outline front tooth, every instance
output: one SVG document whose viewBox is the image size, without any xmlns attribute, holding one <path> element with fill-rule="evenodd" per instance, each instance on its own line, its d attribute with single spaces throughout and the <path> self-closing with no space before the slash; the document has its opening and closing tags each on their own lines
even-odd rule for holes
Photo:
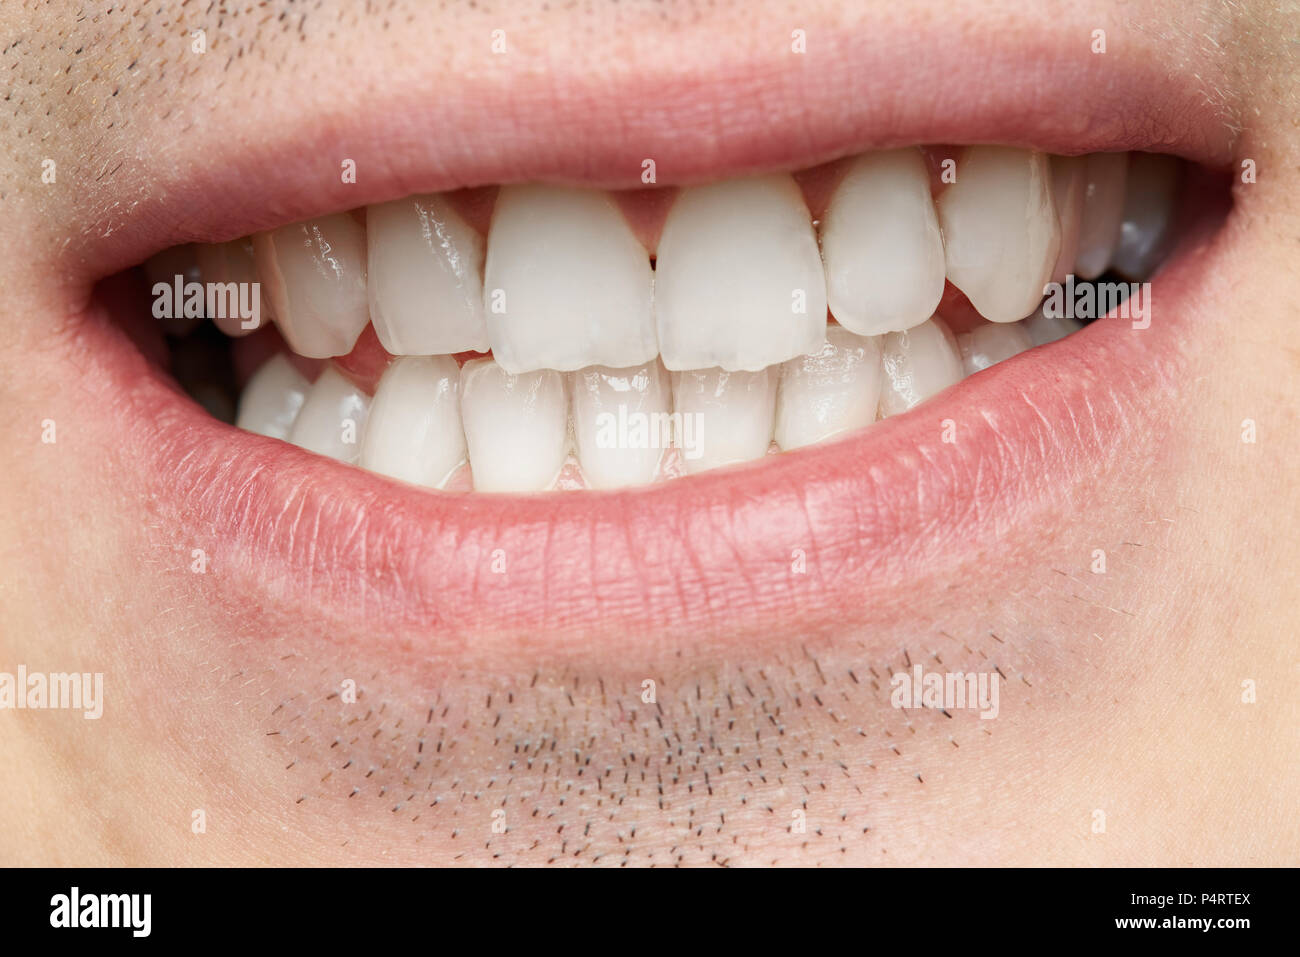
<svg viewBox="0 0 1300 957">
<path fill-rule="evenodd" d="M 1118 241 L 1123 212 L 1128 162 L 1128 153 L 1095 153 L 1086 156 L 1086 184 L 1078 253 L 1076 259 L 1076 276 L 1090 280 L 1101 274 L 1109 264 Z"/>
<path fill-rule="evenodd" d="M 1050 280 L 1060 249 L 1060 228 L 1053 200 L 1048 157 L 1042 153 L 1007 147 L 972 146 L 958 163 L 955 182 L 938 199 L 939 214 L 944 236 L 948 279 L 964 293 L 981 315 L 993 322 L 1014 322 L 1029 314 L 1044 296 L 1043 285 Z"/>
<path fill-rule="evenodd" d="M 905 411 L 963 379 L 963 369 L 956 342 L 946 326 L 937 318 L 904 332 L 890 333 L 884 337 L 881 346 L 884 378 L 880 403 L 880 417 L 884 418 Z"/>
<path fill-rule="evenodd" d="M 349 214 L 336 214 L 287 226 L 255 235 L 253 241 L 263 293 L 271 302 L 277 325 L 294 352 L 310 358 L 326 358 L 348 354 L 369 320 L 366 286 L 366 241 L 363 228 Z"/>
<path fill-rule="evenodd" d="M 1165 154 L 1133 153 L 1128 170 L 1125 201 L 1119 240 L 1113 258 L 1113 267 L 1127 277 L 1140 281 L 1148 277 L 1164 250 L 1164 241 L 1173 212 L 1179 177 L 1179 167 L 1176 159 Z"/>
<path fill-rule="evenodd" d="M 827 328 L 827 341 L 819 354 L 794 358 L 782 365 L 776 407 L 775 440 L 780 448 L 788 450 L 819 442 L 836 435 L 868 425 L 875 421 L 882 379 L 879 339 L 858 336 L 839 326 Z"/>
<path fill-rule="evenodd" d="M 734 463 L 756 460 L 766 454 L 772 439 L 778 377 L 776 368 L 764 368 L 757 372 L 714 369 L 677 371 L 673 376 L 674 411 L 679 416 L 676 443 L 681 452 L 683 466 L 689 474 Z"/>
<path fill-rule="evenodd" d="M 352 464 L 359 461 L 370 400 L 367 395 L 330 365 L 324 370 L 309 391 L 290 433 L 289 441 L 307 450 Z"/>
<path fill-rule="evenodd" d="M 1078 253 L 1084 198 L 1086 190 L 1086 160 L 1082 157 L 1053 156 L 1050 160 L 1054 204 L 1058 214 L 1061 240 L 1055 267 L 1052 274 L 1051 282 L 1064 283 L 1068 275 L 1073 273 Z"/>
<path fill-rule="evenodd" d="M 1030 335 L 1023 323 L 997 324 L 982 324 L 956 338 L 965 375 L 970 375 L 1031 348 L 1034 344 Z"/>
<path fill-rule="evenodd" d="M 663 450 L 671 436 L 667 426 L 671 405 L 671 390 L 667 375 L 657 360 L 639 366 L 623 369 L 595 366 L 571 374 L 572 414 L 578 459 L 587 482 L 592 488 L 612 488 L 649 483 L 654 479 Z"/>
<path fill-rule="evenodd" d="M 366 208 L 366 224 L 370 312 L 377 336 L 387 352 L 394 355 L 447 355 L 470 351 L 485 352 L 489 348 L 482 293 L 483 240 L 440 195 L 412 197 Z"/>
<path fill-rule="evenodd" d="M 466 459 L 466 443 L 461 422 L 459 393 L 460 371 L 455 360 L 448 356 L 431 357 L 400 357 L 390 364 L 379 381 L 368 417 L 360 461 L 363 468 L 418 485 L 439 488 Z"/>
<path fill-rule="evenodd" d="M 312 385 L 295 367 L 283 353 L 277 353 L 264 363 L 248 381 L 240 398 L 236 426 L 242 429 L 282 440 L 288 440 L 296 418 Z"/>
<path fill-rule="evenodd" d="M 1066 317 L 1051 314 L 1041 308 L 1024 320 L 1025 327 L 1034 346 L 1039 346 L 1059 340 L 1082 328 L 1082 323 Z"/>
<path fill-rule="evenodd" d="M 855 161 L 832 195 L 821 232 L 829 309 L 840 325 L 861 335 L 877 335 L 918 325 L 932 316 L 943 294 L 945 279 L 944 247 L 930 190 L 928 167 L 920 151 L 914 148 L 862 155 Z"/>
<path fill-rule="evenodd" d="M 788 174 L 730 181 L 682 190 L 670 209 L 657 248 L 655 310 L 662 360 L 669 370 L 690 370 L 716 366 L 728 370 L 755 371 L 819 349 L 824 339 L 826 320 L 825 276 L 808 210 L 798 187 Z"/>
<path fill-rule="evenodd" d="M 481 491 L 525 492 L 549 489 L 563 467 L 567 453 L 567 411 L 563 378 L 557 371 L 543 370 L 512 375 L 490 358 L 466 362 L 461 371 L 462 416 L 475 489 Z"/>
<path fill-rule="evenodd" d="M 488 334 L 495 360 L 508 372 L 519 373 L 541 369 L 571 371 L 598 363 L 621 368 L 652 360 L 658 350 L 652 314 L 652 272 L 647 251 L 637 240 L 612 198 L 602 191 L 534 185 L 504 186 L 497 197 L 488 239 L 484 292 Z"/>
</svg>

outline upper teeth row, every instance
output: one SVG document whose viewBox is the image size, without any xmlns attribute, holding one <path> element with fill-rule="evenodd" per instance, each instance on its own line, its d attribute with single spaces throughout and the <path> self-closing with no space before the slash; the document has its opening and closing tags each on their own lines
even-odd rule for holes
<svg viewBox="0 0 1300 957">
<path fill-rule="evenodd" d="M 659 240 L 655 267 L 611 196 L 598 190 L 534 185 L 504 186 L 498 194 L 486 243 L 442 195 L 418 196 L 366 208 L 365 226 L 348 213 L 326 216 L 200 250 L 200 268 L 207 281 L 260 280 L 277 325 L 293 350 L 314 359 L 345 355 L 371 320 L 382 346 L 394 355 L 444 355 L 489 349 L 506 372 L 638 366 L 660 356 L 667 370 L 754 371 L 818 351 L 825 340 L 827 309 L 846 330 L 872 336 L 911 329 L 932 318 L 948 278 L 989 321 L 1013 322 L 1033 313 L 1047 283 L 1070 272 L 1091 279 L 1111 264 L 1139 279 L 1149 270 L 1173 203 L 1172 159 L 1144 154 L 1101 154 L 1068 158 L 1008 147 L 967 148 L 955 164 L 955 180 L 933 199 L 926 157 L 915 147 L 854 158 L 830 198 L 823 221 L 815 225 L 794 178 L 784 173 L 684 188 L 672 203 Z M 244 333 L 237 320 L 222 325 L 230 333 Z"/>
</svg>

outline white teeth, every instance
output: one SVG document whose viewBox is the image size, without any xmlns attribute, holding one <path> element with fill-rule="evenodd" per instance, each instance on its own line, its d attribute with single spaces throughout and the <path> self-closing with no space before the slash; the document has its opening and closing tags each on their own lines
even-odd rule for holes
<svg viewBox="0 0 1300 957">
<path fill-rule="evenodd" d="M 1085 176 L 1086 182 L 1082 220 L 1075 270 L 1076 276 L 1091 280 L 1104 272 L 1118 243 L 1124 204 L 1128 159 L 1127 153 L 1094 153 L 1086 157 Z"/>
<path fill-rule="evenodd" d="M 524 492 L 545 490 L 553 484 L 567 456 L 567 409 L 563 377 L 557 371 L 547 370 L 511 375 L 489 358 L 466 362 L 461 371 L 461 400 L 464 429 L 476 491 Z"/>
<path fill-rule="evenodd" d="M 633 368 L 619 369 L 597 366 L 571 374 L 572 416 L 578 459 L 588 486 L 599 489 L 644 484 L 654 480 L 663 450 L 671 438 L 668 415 L 671 411 L 671 390 L 667 375 L 657 360 Z"/>
<path fill-rule="evenodd" d="M 1051 282 L 1064 283 L 1068 275 L 1074 272 L 1078 252 L 1084 199 L 1086 190 L 1086 158 L 1080 157 L 1052 156 L 1050 162 L 1054 203 L 1058 216 L 1061 240 L 1055 268 L 1052 274 Z"/>
<path fill-rule="evenodd" d="M 766 368 L 755 372 L 714 369 L 679 371 L 673 374 L 674 410 L 681 417 L 677 443 L 682 450 L 682 464 L 689 474 L 730 464 L 755 460 L 766 454 L 773 436 L 777 369 Z"/>
<path fill-rule="evenodd" d="M 483 239 L 438 195 L 412 197 L 366 208 L 369 307 L 376 334 L 387 352 L 394 355 L 446 355 L 469 351 L 486 352 L 488 345 L 482 293 Z"/>
<path fill-rule="evenodd" d="M 825 275 L 810 217 L 798 186 L 789 175 L 775 175 L 683 189 L 670 208 L 657 249 L 655 310 L 663 363 L 669 370 L 689 370 L 717 366 L 723 369 L 755 371 L 819 349 L 824 339 L 826 320 Z"/>
<path fill-rule="evenodd" d="M 1132 153 L 1129 165 L 1120 237 L 1112 263 L 1115 269 L 1130 279 L 1145 280 L 1150 274 L 1163 250 L 1163 241 L 1173 214 L 1179 169 L 1176 159 L 1170 156 L 1145 153 Z"/>
<path fill-rule="evenodd" d="M 957 337 L 964 375 L 971 375 L 1033 347 L 1033 341 L 1023 323 L 981 325 Z"/>
<path fill-rule="evenodd" d="M 439 488 L 466 459 L 466 443 L 461 423 L 459 391 L 460 371 L 455 360 L 448 356 L 428 357 L 401 357 L 391 363 L 380 380 L 370 409 L 360 461 L 363 468 L 418 485 Z"/>
<path fill-rule="evenodd" d="M 884 379 L 880 403 L 880 417 L 884 418 L 905 411 L 963 379 L 963 369 L 957 346 L 950 331 L 939 319 L 933 319 L 910 330 L 886 335 L 881 344 Z"/>
<path fill-rule="evenodd" d="M 646 249 L 638 242 L 611 196 L 601 191 L 532 185 L 502 187 L 496 201 L 488 242 L 484 290 L 488 332 L 494 358 L 507 372 L 518 373 L 542 369 L 569 371 L 597 364 L 623 368 L 651 360 L 658 350 L 652 314 L 652 273 Z"/>
<path fill-rule="evenodd" d="M 934 312 L 942 296 L 945 282 L 944 247 L 930 190 L 929 175 L 924 157 L 917 148 L 865 154 L 854 161 L 830 200 L 822 230 L 822 243 L 830 311 L 842 326 L 861 335 L 877 335 L 892 331 L 901 331 L 926 321 Z"/>
<path fill-rule="evenodd" d="M 1034 347 L 1057 341 L 1082 328 L 1082 324 L 1076 320 L 1048 314 L 1041 308 L 1023 321 Z"/>
<path fill-rule="evenodd" d="M 875 421 L 882 380 L 880 345 L 878 339 L 858 336 L 838 326 L 828 326 L 827 341 L 818 355 L 803 356 L 788 361 L 781 366 L 774 438 L 780 448 L 788 450 L 819 442 L 842 433 L 863 427 Z"/>
<path fill-rule="evenodd" d="M 944 236 L 948 279 L 964 293 L 981 315 L 993 322 L 1016 322 L 1031 312 L 1043 297 L 1043 285 L 1050 280 L 1060 249 L 1060 228 L 1053 201 L 1047 155 L 1009 147 L 978 146 L 969 148 L 957 165 L 957 179 L 938 199 L 939 214 Z"/>
<path fill-rule="evenodd" d="M 206 244 L 198 247 L 198 264 L 203 283 L 221 283 L 252 284 L 258 280 L 251 237 L 238 240 L 216 244 Z M 226 309 L 227 315 L 214 315 L 209 317 L 222 333 L 233 338 L 247 335 L 266 323 L 269 312 L 269 304 L 263 298 L 262 291 L 259 287 L 257 316 L 242 316 L 235 314 L 237 310 Z M 245 301 L 251 302 L 249 295 L 244 293 Z M 240 294 L 236 293 L 234 302 L 238 303 Z"/>
<path fill-rule="evenodd" d="M 282 440 L 288 440 L 295 420 L 312 384 L 293 366 L 284 354 L 278 353 L 264 363 L 248 381 L 240 398 L 236 426 L 242 429 Z"/>
<path fill-rule="evenodd" d="M 368 396 L 331 366 L 326 367 L 309 391 L 290 432 L 289 441 L 309 451 L 355 465 L 359 461 L 370 400 Z"/>
<path fill-rule="evenodd" d="M 364 229 L 348 214 L 337 214 L 294 224 L 255 235 L 253 239 L 263 296 L 271 301 L 277 325 L 291 348 L 300 355 L 313 358 L 326 358 L 348 354 L 369 320 L 367 300 Z"/>
</svg>

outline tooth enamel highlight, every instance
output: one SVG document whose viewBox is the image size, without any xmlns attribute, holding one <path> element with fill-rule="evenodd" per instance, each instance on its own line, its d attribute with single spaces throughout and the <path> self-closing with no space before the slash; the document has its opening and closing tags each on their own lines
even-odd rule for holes
<svg viewBox="0 0 1300 957">
<path fill-rule="evenodd" d="M 1061 239 L 1057 258 L 1051 281 L 1064 284 L 1067 275 L 1074 272 L 1078 252 L 1084 199 L 1086 190 L 1086 162 L 1084 157 L 1053 156 L 1050 160 L 1054 204 L 1057 212 Z"/>
<path fill-rule="evenodd" d="M 198 250 L 198 266 L 204 283 L 222 283 L 250 284 L 258 281 L 253 246 L 250 237 L 225 243 L 199 245 Z M 259 289 L 258 312 L 255 323 L 253 317 L 248 317 L 249 326 L 244 326 L 245 319 L 233 314 L 225 316 L 208 316 L 223 334 L 235 338 L 249 334 L 264 325 L 268 319 L 269 305 L 263 298 L 263 292 Z M 239 292 L 235 293 L 234 303 L 239 303 Z"/>
<path fill-rule="evenodd" d="M 476 491 L 518 492 L 540 491 L 551 487 L 564 464 L 567 453 L 567 407 L 563 377 L 557 371 L 545 370 L 513 375 L 488 358 L 466 362 L 461 371 L 461 399 L 463 424 Z"/>
<path fill-rule="evenodd" d="M 431 357 L 401 357 L 391 363 L 380 380 L 369 413 L 360 462 L 363 468 L 418 485 L 440 489 L 455 470 L 466 462 L 467 448 L 461 422 L 460 401 L 460 371 L 455 360 L 448 356 Z"/>
<path fill-rule="evenodd" d="M 690 370 L 717 366 L 723 369 L 755 371 L 819 349 L 824 339 L 826 320 L 825 276 L 808 210 L 797 185 L 789 175 L 775 175 L 684 189 L 671 206 L 658 244 L 655 286 L 655 314 L 663 363 L 669 370 Z"/>
<path fill-rule="evenodd" d="M 271 302 L 277 326 L 292 349 L 300 355 L 313 358 L 327 358 L 348 354 L 370 318 L 367 301 L 364 229 L 348 214 L 336 214 L 257 234 L 253 239 L 263 299 Z"/>
<path fill-rule="evenodd" d="M 931 196 L 927 164 L 919 149 L 911 149 L 866 154 L 855 160 L 831 197 L 822 229 L 822 246 L 830 311 L 840 325 L 861 335 L 877 335 L 918 326 L 933 314 L 943 294 L 946 268 L 943 242 Z"/>
<path fill-rule="evenodd" d="M 1059 340 L 1082 328 L 1082 324 L 1076 320 L 1046 314 L 1041 308 L 1030 316 L 1023 323 L 1035 347 Z"/>
<path fill-rule="evenodd" d="M 682 464 L 689 474 L 730 464 L 755 460 L 766 454 L 773 434 L 777 369 L 766 368 L 755 372 L 714 369 L 679 371 L 673 374 L 674 411 L 680 415 L 680 429 L 676 441 L 682 452 Z"/>
<path fill-rule="evenodd" d="M 1104 272 L 1110 261 L 1119 238 L 1124 202 L 1128 163 L 1128 153 L 1097 153 L 1086 156 L 1085 171 L 1086 182 L 1078 252 L 1076 258 L 1075 275 L 1085 279 L 1093 279 Z"/>
<path fill-rule="evenodd" d="M 654 480 L 663 451 L 672 435 L 667 425 L 672 403 L 671 389 L 667 374 L 657 360 L 633 368 L 619 369 L 597 366 L 571 374 L 572 418 L 577 454 L 585 479 L 590 487 L 600 489 L 646 484 Z"/>
<path fill-rule="evenodd" d="M 1126 194 L 1119 239 L 1111 265 L 1128 278 L 1141 281 L 1147 279 L 1163 250 L 1163 242 L 1173 214 L 1179 171 L 1178 163 L 1172 156 L 1133 152 L 1128 170 Z"/>
<path fill-rule="evenodd" d="M 775 440 L 780 448 L 788 450 L 815 443 L 875 422 L 882 381 L 880 345 L 878 339 L 859 336 L 835 325 L 827 328 L 827 340 L 819 354 L 791 359 L 781 366 L 776 412 Z"/>
<path fill-rule="evenodd" d="M 359 461 L 370 400 L 368 396 L 343 376 L 332 365 L 326 367 L 309 391 L 290 432 L 289 441 L 309 451 L 351 464 Z"/>
<path fill-rule="evenodd" d="M 1022 323 L 986 324 L 956 336 L 964 374 L 970 375 L 1033 347 L 1031 336 Z"/>
<path fill-rule="evenodd" d="M 881 342 L 883 379 L 879 413 L 882 418 L 903 412 L 961 380 L 963 376 L 962 365 L 955 339 L 942 321 L 936 318 L 905 332 L 887 334 Z"/>
<path fill-rule="evenodd" d="M 508 372 L 518 373 L 542 369 L 570 371 L 597 364 L 624 368 L 651 360 L 658 350 L 652 314 L 652 272 L 647 251 L 637 240 L 611 197 L 602 191 L 534 185 L 502 187 L 496 201 L 488 242 L 484 289 L 488 334 L 495 360 Z"/>
<path fill-rule="evenodd" d="M 1051 177 L 1046 154 L 1007 147 L 977 146 L 969 148 L 958 164 L 956 182 L 941 194 L 937 204 L 945 242 L 947 278 L 965 294 L 981 315 L 993 322 L 1016 322 L 1031 312 L 1043 297 L 1043 286 L 1050 280 L 1060 249 L 1060 228 L 1052 196 Z"/>
<path fill-rule="evenodd" d="M 385 350 L 394 355 L 447 355 L 470 351 L 485 352 L 489 347 L 484 311 L 481 275 L 484 253 L 483 238 L 462 219 L 441 196 L 427 194 L 366 208 L 369 307 L 376 333 Z"/>
<path fill-rule="evenodd" d="M 288 440 L 296 418 L 312 385 L 283 354 L 277 353 L 264 363 L 247 382 L 240 398 L 236 426 L 242 429 L 282 440 Z"/>
</svg>

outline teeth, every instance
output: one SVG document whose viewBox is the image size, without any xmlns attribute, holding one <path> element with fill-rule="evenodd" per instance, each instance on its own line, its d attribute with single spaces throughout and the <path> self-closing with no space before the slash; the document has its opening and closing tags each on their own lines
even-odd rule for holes
<svg viewBox="0 0 1300 957">
<path fill-rule="evenodd" d="M 1039 346 L 1059 340 L 1082 328 L 1082 324 L 1075 320 L 1064 317 L 1046 314 L 1041 307 L 1023 322 L 1034 346 Z"/>
<path fill-rule="evenodd" d="M 181 276 L 182 285 L 203 281 L 195 245 L 186 244 L 164 250 L 147 261 L 144 266 L 151 296 L 155 284 L 163 283 L 174 289 L 177 275 Z M 161 319 L 165 333 L 178 337 L 185 337 L 202 322 L 203 314 L 185 317 L 181 303 L 173 303 L 174 312 L 172 318 Z"/>
<path fill-rule="evenodd" d="M 264 363 L 249 380 L 240 398 L 238 416 L 235 424 L 242 429 L 282 440 L 288 440 L 296 418 L 312 385 L 282 353 L 277 353 Z"/>
<path fill-rule="evenodd" d="M 674 407 L 681 424 L 676 443 L 681 447 L 683 467 L 690 474 L 730 464 L 758 459 L 766 454 L 772 439 L 778 374 L 776 369 L 766 368 L 755 372 L 714 369 L 680 371 L 673 374 Z"/>
<path fill-rule="evenodd" d="M 1086 189 L 1086 158 L 1053 156 L 1050 161 L 1053 197 L 1058 216 L 1061 240 L 1055 267 L 1052 274 L 1051 282 L 1064 283 L 1068 275 L 1074 272 L 1079 245 L 1083 206 Z"/>
<path fill-rule="evenodd" d="M 842 326 L 863 336 L 905 330 L 926 321 L 934 312 L 943 294 L 946 268 L 943 242 L 930 190 L 928 168 L 920 151 L 914 148 L 862 155 L 854 162 L 830 200 L 821 236 L 830 311 Z"/>
<path fill-rule="evenodd" d="M 540 491 L 551 487 L 563 466 L 567 455 L 567 410 L 563 377 L 556 371 L 544 370 L 512 375 L 489 358 L 467 362 L 461 370 L 461 399 L 464 428 L 476 490 L 508 492 Z"/>
<path fill-rule="evenodd" d="M 1077 276 L 1086 279 L 1094 279 L 1106 269 L 1118 242 L 1123 211 L 1128 162 L 1128 153 L 1095 153 L 1087 156 L 1085 176 L 1086 182 L 1082 221 L 1075 271 Z"/>
<path fill-rule="evenodd" d="M 944 234 L 948 279 L 964 293 L 981 315 L 993 322 L 1015 322 L 1030 313 L 1044 297 L 1043 285 L 1050 280 L 1060 248 L 1060 229 L 1052 197 L 1050 172 L 1046 154 L 1007 147 L 978 146 L 969 148 L 957 167 L 957 180 L 938 198 L 939 215 Z"/>
<path fill-rule="evenodd" d="M 1115 269 L 1129 278 L 1137 280 L 1146 280 L 1163 250 L 1163 243 L 1173 212 L 1179 172 L 1177 161 L 1172 156 L 1143 153 L 1133 153 L 1128 170 L 1126 195 L 1119 240 L 1112 263 Z"/>
<path fill-rule="evenodd" d="M 331 366 L 327 366 L 309 391 L 290 432 L 289 441 L 309 451 L 355 465 L 359 461 L 370 398 Z"/>
<path fill-rule="evenodd" d="M 234 283 L 243 285 L 257 282 L 256 264 L 251 238 L 216 244 L 206 244 L 198 247 L 198 264 L 203 283 Z M 268 304 L 262 297 L 262 291 L 259 286 L 257 317 L 246 317 L 235 314 L 209 316 L 222 333 L 233 338 L 247 335 L 264 325 L 268 317 Z M 239 303 L 239 293 L 236 292 L 235 303 Z M 236 312 L 227 308 L 226 313 Z M 248 294 L 243 297 L 249 302 Z"/>
<path fill-rule="evenodd" d="M 367 300 L 364 229 L 348 214 L 336 214 L 257 234 L 253 239 L 263 296 L 271 302 L 278 327 L 291 348 L 300 355 L 313 358 L 326 358 L 348 354 L 369 320 Z"/>
<path fill-rule="evenodd" d="M 494 357 L 506 372 L 519 373 L 543 368 L 568 372 L 598 363 L 623 368 L 651 360 L 658 350 L 652 314 L 652 272 L 647 251 L 637 240 L 611 197 L 602 191 L 532 185 L 503 187 L 497 198 L 489 235 L 484 290 L 488 332 Z"/>
<path fill-rule="evenodd" d="M 459 391 L 460 371 L 455 360 L 448 356 L 430 357 L 401 357 L 391 363 L 380 380 L 369 413 L 359 464 L 369 470 L 418 485 L 439 488 L 466 459 L 466 443 L 461 423 Z"/>
<path fill-rule="evenodd" d="M 957 337 L 964 375 L 971 375 L 1033 347 L 1034 343 L 1023 323 L 981 325 Z"/>
<path fill-rule="evenodd" d="M 775 175 L 683 189 L 670 209 L 658 244 L 656 278 L 656 319 L 663 362 L 669 370 L 691 370 L 717 366 L 727 370 L 756 371 L 803 354 L 817 352 L 824 340 L 826 317 L 825 275 L 808 211 L 798 187 L 789 175 Z"/>
<path fill-rule="evenodd" d="M 884 378 L 880 403 L 880 417 L 884 418 L 905 411 L 962 379 L 963 369 L 957 346 L 951 333 L 941 320 L 933 319 L 910 330 L 886 335 L 881 343 Z"/>
<path fill-rule="evenodd" d="M 572 414 L 578 458 L 587 484 L 594 488 L 612 488 L 649 483 L 655 478 L 663 449 L 671 437 L 668 415 L 671 411 L 671 390 L 667 375 L 657 360 L 633 368 L 619 369 L 597 366 L 571 374 Z"/>
<path fill-rule="evenodd" d="M 369 307 L 376 334 L 387 352 L 394 355 L 434 356 L 473 351 L 485 352 L 489 349 L 482 294 L 483 239 L 440 196 L 427 194 L 366 208 Z"/>
<path fill-rule="evenodd" d="M 791 359 L 781 366 L 776 413 L 775 440 L 780 448 L 788 450 L 819 442 L 839 434 L 863 427 L 875 421 L 882 380 L 880 345 L 878 339 L 858 336 L 838 326 L 828 326 L 826 343 L 819 354 Z"/>
</svg>

